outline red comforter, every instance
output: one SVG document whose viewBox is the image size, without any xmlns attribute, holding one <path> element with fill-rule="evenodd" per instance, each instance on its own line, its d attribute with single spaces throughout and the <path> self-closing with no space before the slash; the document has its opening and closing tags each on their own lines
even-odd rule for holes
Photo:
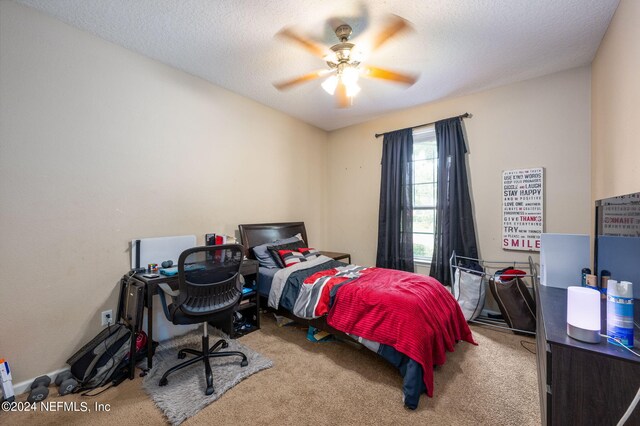
<svg viewBox="0 0 640 426">
<path fill-rule="evenodd" d="M 454 352 L 454 345 L 459 339 L 476 344 L 458 303 L 442 284 L 430 277 L 389 269 L 373 268 L 373 270 L 339 289 L 333 305 L 329 312 L 327 320 L 328 324 L 341 331 L 363 337 L 392 347 L 421 364 L 428 396 L 433 397 L 433 366 L 443 364 L 446 359 L 446 351 Z"/>
</svg>

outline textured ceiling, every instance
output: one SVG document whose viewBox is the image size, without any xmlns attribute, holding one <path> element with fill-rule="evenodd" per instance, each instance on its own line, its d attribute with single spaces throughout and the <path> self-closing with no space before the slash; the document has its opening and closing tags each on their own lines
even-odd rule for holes
<svg viewBox="0 0 640 426">
<path fill-rule="evenodd" d="M 365 121 L 388 112 L 456 95 L 460 95 L 591 63 L 619 0 L 375 0 L 367 2 L 312 0 L 16 0 L 107 40 L 202 78 L 326 130 L 331 130 Z M 271 83 L 326 67 L 324 62 L 301 49 L 274 36 L 282 27 L 294 25 L 304 34 L 327 45 L 335 44 L 336 40 L 329 23 L 330 18 L 340 18 L 355 28 L 352 40 L 365 40 L 388 13 L 397 14 L 413 23 L 414 31 L 394 38 L 371 55 L 366 64 L 419 73 L 419 81 L 409 88 L 377 80 L 361 79 L 362 91 L 349 109 L 336 109 L 333 99 L 320 88 L 320 79 L 284 92 L 278 92 Z"/>
</svg>

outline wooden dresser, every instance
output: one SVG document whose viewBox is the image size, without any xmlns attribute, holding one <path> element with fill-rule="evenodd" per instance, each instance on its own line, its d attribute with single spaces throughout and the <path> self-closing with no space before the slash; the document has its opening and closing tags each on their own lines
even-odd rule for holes
<svg viewBox="0 0 640 426">
<path fill-rule="evenodd" d="M 542 424 L 547 425 L 615 425 L 622 416 L 631 402 L 640 386 L 640 359 L 625 349 L 608 343 L 603 337 L 600 344 L 583 343 L 566 336 L 566 306 L 567 294 L 566 289 L 543 286 L 536 286 L 537 314 L 537 362 Z M 625 425 L 640 425 L 640 403 L 629 419 Z M 606 308 L 603 300 L 602 313 L 603 335 L 606 329 Z M 636 321 L 640 318 L 640 301 L 634 305 Z"/>
</svg>

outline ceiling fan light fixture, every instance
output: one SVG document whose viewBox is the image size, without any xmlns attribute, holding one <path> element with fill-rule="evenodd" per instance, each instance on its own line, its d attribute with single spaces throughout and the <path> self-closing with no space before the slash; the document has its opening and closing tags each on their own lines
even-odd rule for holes
<svg viewBox="0 0 640 426">
<path fill-rule="evenodd" d="M 345 66 L 340 74 L 340 78 L 343 84 L 345 85 L 348 97 L 353 97 L 359 93 L 361 89 L 358 83 L 359 75 L 359 71 L 356 67 L 350 66 Z"/>
<path fill-rule="evenodd" d="M 360 86 L 356 83 L 351 83 L 353 84 L 346 84 L 346 93 L 348 97 L 355 97 L 361 90 Z"/>
<path fill-rule="evenodd" d="M 342 70 L 340 76 L 343 82 L 347 87 L 351 85 L 357 85 L 359 77 L 359 71 L 356 67 L 348 66 Z"/>
<path fill-rule="evenodd" d="M 338 63 L 339 61 L 336 53 L 334 52 L 329 52 L 331 53 L 327 53 L 323 58 L 323 60 L 327 62 L 329 65 L 330 66 L 335 67 Z"/>
<path fill-rule="evenodd" d="M 353 98 L 362 90 L 358 83 L 360 74 L 367 78 L 373 78 L 411 86 L 416 82 L 418 76 L 367 65 L 362 65 L 362 61 L 370 54 L 397 34 L 410 28 L 410 24 L 402 18 L 395 15 L 390 15 L 387 21 L 368 44 L 364 42 L 357 45 L 349 41 L 353 29 L 348 24 L 342 23 L 334 31 L 339 42 L 328 48 L 307 37 L 299 34 L 290 28 L 285 27 L 277 34 L 296 43 L 315 56 L 322 59 L 326 62 L 328 69 L 315 71 L 283 82 L 273 83 L 277 90 L 285 90 L 302 83 L 325 77 L 328 73 L 332 74 L 321 83 L 322 88 L 330 95 L 336 98 L 338 108 L 347 108 L 353 104 Z"/>
<path fill-rule="evenodd" d="M 324 90 L 330 95 L 334 95 L 338 82 L 338 77 L 335 75 L 331 75 L 333 76 L 328 77 L 321 85 Z"/>
<path fill-rule="evenodd" d="M 361 63 L 365 61 L 366 55 L 363 50 L 364 49 L 357 49 L 356 51 L 355 47 L 351 52 L 350 59 L 351 61 L 357 63 Z"/>
</svg>

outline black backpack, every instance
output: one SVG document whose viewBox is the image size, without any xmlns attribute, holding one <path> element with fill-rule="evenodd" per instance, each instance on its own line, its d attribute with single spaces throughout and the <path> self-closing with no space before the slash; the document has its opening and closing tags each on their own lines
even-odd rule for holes
<svg viewBox="0 0 640 426">
<path fill-rule="evenodd" d="M 67 360 L 72 374 L 78 382 L 77 392 L 103 386 L 110 382 L 120 381 L 121 376 L 128 371 L 128 359 L 130 350 L 132 334 L 130 329 L 122 324 L 115 324 L 104 329 L 98 335 L 85 345 Z"/>
</svg>

